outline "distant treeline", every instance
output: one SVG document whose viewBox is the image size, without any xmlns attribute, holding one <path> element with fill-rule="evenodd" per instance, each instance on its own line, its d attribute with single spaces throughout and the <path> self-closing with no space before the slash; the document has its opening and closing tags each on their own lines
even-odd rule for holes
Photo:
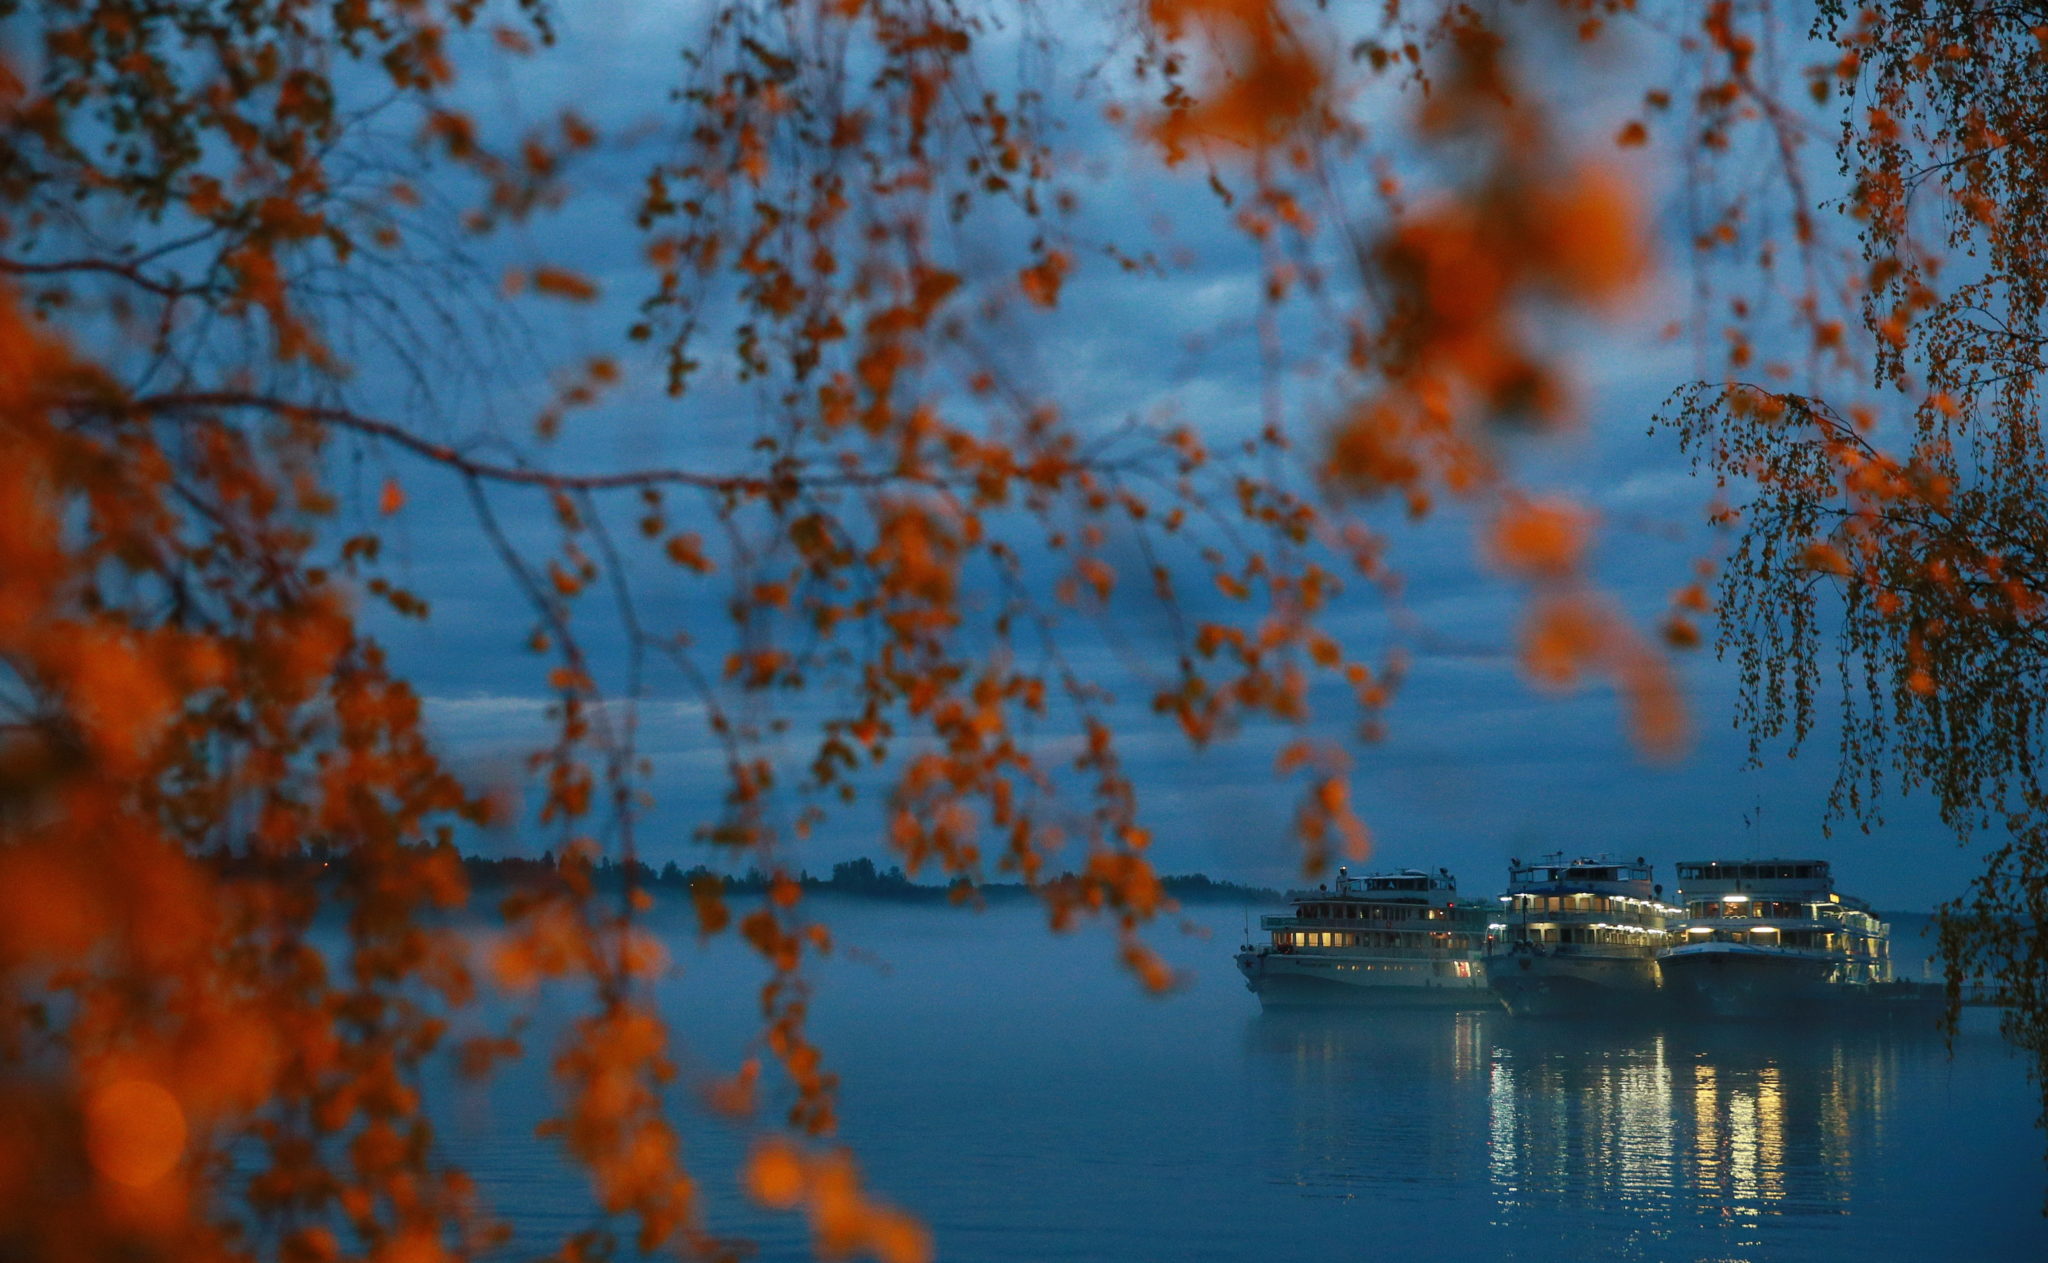
<svg viewBox="0 0 2048 1263">
<path fill-rule="evenodd" d="M 905 903 L 992 902 L 1033 897 L 1031 889 L 1018 881 L 972 884 L 960 878 L 950 883 L 915 882 L 899 865 L 880 870 L 872 859 L 862 858 L 834 864 L 828 877 L 801 871 L 794 877 L 803 892 Z M 669 892 L 685 897 L 698 881 L 716 881 L 728 896 L 764 896 L 775 877 L 753 869 L 743 875 L 721 874 L 701 865 L 685 869 L 672 860 L 657 868 L 637 859 L 623 863 L 606 856 L 589 865 L 589 877 L 598 890 L 620 890 L 629 885 L 658 895 Z M 561 865 L 551 850 L 538 857 L 457 856 L 473 891 L 492 892 L 547 885 L 562 880 Z M 1167 895 L 1181 903 L 1277 904 L 1285 901 L 1281 891 L 1219 880 L 1200 873 L 1163 877 L 1160 884 Z M 260 860 L 219 852 L 210 860 L 229 875 L 253 876 L 283 868 L 321 867 L 342 878 L 347 864 L 345 853 L 310 853 L 289 860 Z M 1052 879 L 1055 883 L 1075 880 L 1070 873 Z"/>
<path fill-rule="evenodd" d="M 907 903 L 944 903 L 976 900 L 995 901 L 1033 897 L 1030 889 L 1019 882 L 968 883 L 963 878 L 947 884 L 916 882 L 898 866 L 881 869 L 866 857 L 834 864 L 828 877 L 801 871 L 794 876 L 803 892 Z M 620 887 L 628 883 L 655 892 L 685 893 L 699 880 L 717 881 L 728 896 L 764 896 L 774 876 L 753 869 L 743 875 L 720 874 L 700 865 L 686 870 L 672 860 L 657 869 L 639 860 L 623 863 L 604 858 L 592 868 L 593 881 L 602 888 Z M 1216 880 L 1202 873 L 1162 877 L 1161 886 L 1170 897 L 1182 903 L 1279 903 L 1284 897 L 1277 890 Z M 556 863 L 551 853 L 536 859 L 463 856 L 463 866 L 475 888 L 496 888 L 546 880 L 554 875 Z M 1061 875 L 1054 882 L 1074 880 L 1070 875 Z"/>
</svg>

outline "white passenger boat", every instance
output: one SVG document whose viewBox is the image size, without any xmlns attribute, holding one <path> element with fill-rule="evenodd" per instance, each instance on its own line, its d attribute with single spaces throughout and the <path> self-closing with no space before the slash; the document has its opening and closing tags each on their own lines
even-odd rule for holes
<svg viewBox="0 0 2048 1263">
<path fill-rule="evenodd" d="M 1884 1007 L 1875 1002 L 1915 999 L 1920 988 L 1893 986 L 1888 928 L 1863 901 L 1836 893 L 1828 862 L 1808 859 L 1694 861 L 1678 864 L 1679 895 L 1687 913 L 1676 943 L 1659 954 L 1664 984 L 1678 1011 L 1718 1017 L 1828 1016 L 1853 1008 Z"/>
<path fill-rule="evenodd" d="M 1640 856 L 1632 862 L 1611 856 L 1568 858 L 1562 851 L 1527 865 L 1512 859 L 1508 892 L 1501 897 L 1503 919 L 1494 922 L 1488 970 L 1491 985 L 1510 1012 L 1520 1016 L 1642 1014 L 1656 998 L 1661 983 L 1657 954 L 1673 941 L 1668 924 L 1682 909 L 1662 902 L 1662 888 L 1653 883 L 1651 866 Z"/>
<path fill-rule="evenodd" d="M 1487 987 L 1485 956 L 1488 910 L 1482 903 L 1459 900 L 1455 879 L 1442 868 L 1434 874 L 1412 869 L 1354 877 L 1341 867 L 1333 886 L 1288 892 L 1296 910 L 1290 915 L 1265 915 L 1259 921 L 1266 943 L 1246 943 L 1235 957 L 1238 967 L 1263 1006 L 1355 1004 L 1383 1007 L 1485 1008 L 1495 1003 Z"/>
</svg>

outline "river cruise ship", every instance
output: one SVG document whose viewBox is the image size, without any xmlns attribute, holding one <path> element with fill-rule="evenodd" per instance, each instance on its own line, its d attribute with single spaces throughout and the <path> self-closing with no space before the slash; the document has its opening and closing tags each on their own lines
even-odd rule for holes
<svg viewBox="0 0 2048 1263">
<path fill-rule="evenodd" d="M 1352 877 L 1340 867 L 1333 887 L 1288 892 L 1294 913 L 1260 917 L 1261 943 L 1246 942 L 1235 958 L 1248 986 L 1265 1006 L 1355 1004 L 1379 1007 L 1486 1008 L 1496 1003 L 1487 986 L 1485 962 L 1488 910 L 1481 902 L 1459 900 L 1455 878 L 1441 868 L 1434 874 L 1413 869 Z"/>
<path fill-rule="evenodd" d="M 1686 914 L 1676 943 L 1662 952 L 1659 961 L 1666 989 L 1680 1011 L 1719 1017 L 1823 1016 L 1892 996 L 1889 927 L 1873 915 L 1864 901 L 1836 893 L 1828 862 L 1808 859 L 1688 861 L 1677 865 L 1679 896 Z"/>
<path fill-rule="evenodd" d="M 1569 858 L 1561 851 L 1529 864 L 1511 860 L 1508 893 L 1501 897 L 1501 919 L 1493 923 L 1488 971 L 1491 985 L 1509 1011 L 1519 1016 L 1642 1014 L 1658 996 L 1661 978 L 1657 954 L 1672 943 L 1670 924 L 1683 910 L 1665 903 L 1646 860 L 1606 856 Z"/>
</svg>

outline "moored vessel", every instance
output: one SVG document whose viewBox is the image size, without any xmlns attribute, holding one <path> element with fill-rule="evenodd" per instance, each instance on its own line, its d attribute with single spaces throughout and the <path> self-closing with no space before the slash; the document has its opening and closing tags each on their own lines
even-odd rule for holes
<svg viewBox="0 0 2048 1263">
<path fill-rule="evenodd" d="M 1736 1018 L 1836 1017 L 1921 1007 L 1924 988 L 1893 983 L 1888 928 L 1862 900 L 1837 893 L 1828 861 L 1809 859 L 1683 861 L 1677 867 L 1680 899 L 1686 915 L 1676 939 L 1659 957 L 1664 983 L 1678 1012 L 1701 1016 Z"/>
<path fill-rule="evenodd" d="M 1560 851 L 1528 865 L 1512 859 L 1508 893 L 1501 896 L 1503 920 L 1494 923 L 1488 966 L 1490 984 L 1509 1011 L 1519 1016 L 1643 1014 L 1651 1010 L 1660 990 L 1659 951 L 1672 943 L 1668 924 L 1682 909 L 1665 903 L 1646 860 L 1602 856 L 1569 858 Z"/>
<path fill-rule="evenodd" d="M 1352 877 L 1341 867 L 1333 886 L 1288 892 L 1294 913 L 1261 916 L 1260 929 L 1268 941 L 1243 945 L 1235 960 L 1249 987 L 1265 1006 L 1352 1004 L 1380 1007 L 1483 1008 L 1495 1003 L 1487 986 L 1485 958 L 1488 911 L 1481 903 L 1459 900 L 1455 879 L 1443 868 L 1433 873 L 1412 869 Z"/>
</svg>

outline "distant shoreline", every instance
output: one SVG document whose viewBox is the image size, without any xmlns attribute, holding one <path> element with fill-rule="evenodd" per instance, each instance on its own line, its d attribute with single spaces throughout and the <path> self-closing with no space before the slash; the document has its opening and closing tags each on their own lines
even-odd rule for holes
<svg viewBox="0 0 2048 1263">
<path fill-rule="evenodd" d="M 567 867 L 549 851 L 538 857 L 494 857 L 453 854 L 473 894 L 489 894 L 555 888 L 573 880 L 595 891 L 614 893 L 631 889 L 686 898 L 710 883 L 724 896 L 764 898 L 782 875 L 752 869 L 743 874 L 721 873 L 701 865 L 685 869 L 672 860 L 658 868 L 639 860 L 622 863 L 607 857 Z M 835 863 L 830 874 L 822 877 L 803 870 L 787 875 L 803 893 L 885 902 L 929 905 L 1026 901 L 1080 880 L 1074 873 L 1060 873 L 1032 886 L 1018 881 L 973 882 L 962 876 L 946 883 L 917 882 L 898 865 L 883 870 L 868 858 Z M 261 857 L 216 851 L 202 857 L 216 872 L 229 879 L 261 879 L 297 873 L 324 884 L 346 881 L 350 866 L 347 854 L 317 848 L 293 857 Z M 1191 873 L 1160 877 L 1161 893 L 1181 904 L 1282 905 L 1287 902 L 1284 891 Z"/>
<path fill-rule="evenodd" d="M 917 882 L 896 865 L 882 870 L 866 858 L 835 864 L 827 877 L 801 871 L 791 876 L 803 893 L 907 904 L 945 904 L 1019 901 L 1038 897 L 1038 889 L 1015 881 L 972 883 L 963 878 L 942 884 Z M 629 866 L 605 860 L 592 867 L 591 880 L 600 889 L 617 889 L 629 884 L 652 892 L 686 894 L 699 883 L 714 881 L 727 896 L 766 896 L 776 877 L 756 870 L 740 875 L 719 873 L 702 866 L 684 869 L 672 861 L 657 869 L 638 861 Z M 1285 894 L 1277 889 L 1218 880 L 1197 872 L 1161 877 L 1161 891 L 1176 902 L 1211 904 L 1285 904 Z M 461 863 L 474 889 L 495 890 L 560 879 L 551 855 L 538 860 L 464 856 Z M 1041 884 L 1046 887 L 1079 880 L 1065 872 Z"/>
<path fill-rule="evenodd" d="M 1062 873 L 1034 887 L 1018 881 L 971 882 L 961 877 L 945 883 L 918 882 L 897 865 L 882 870 L 869 858 L 836 863 L 824 877 L 802 870 L 791 876 L 801 892 L 867 901 L 919 905 L 1017 902 L 1037 898 L 1044 889 L 1079 880 L 1073 873 Z M 715 882 L 721 895 L 742 897 L 765 897 L 776 877 L 753 869 L 743 874 L 721 873 L 702 865 L 685 869 L 672 860 L 658 868 L 638 860 L 623 864 L 605 857 L 588 866 L 588 878 L 595 889 L 620 892 L 629 886 L 657 895 L 668 893 L 685 896 L 700 883 Z M 564 880 L 560 864 L 550 851 L 537 858 L 460 855 L 458 860 L 471 889 L 480 894 L 548 886 Z M 1180 904 L 1285 906 L 1289 902 L 1285 890 L 1222 879 L 1198 872 L 1161 876 L 1161 892 Z M 347 864 L 344 856 L 307 856 L 294 860 L 260 860 L 217 853 L 208 858 L 227 876 L 255 874 L 302 865 L 332 870 Z M 1933 911 L 1879 910 L 1874 914 L 1894 927 L 1893 939 L 1926 936 L 1937 918 Z"/>
</svg>

